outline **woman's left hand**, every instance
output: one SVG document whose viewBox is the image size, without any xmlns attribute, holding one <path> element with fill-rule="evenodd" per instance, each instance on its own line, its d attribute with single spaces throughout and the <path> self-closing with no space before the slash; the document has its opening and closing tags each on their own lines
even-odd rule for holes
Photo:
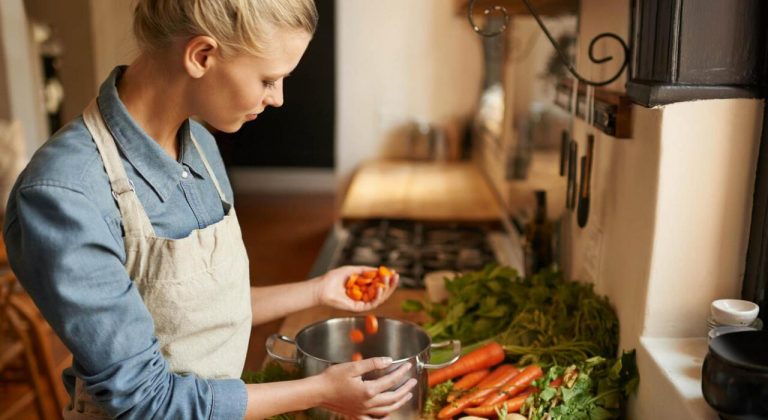
<svg viewBox="0 0 768 420">
<path fill-rule="evenodd" d="M 348 277 L 353 274 L 360 274 L 365 271 L 378 270 L 374 267 L 362 266 L 344 266 L 332 270 L 321 276 L 313 280 L 316 299 L 318 304 L 349 311 L 358 312 L 368 311 L 375 308 L 388 299 L 397 287 L 399 282 L 399 276 L 395 271 L 388 287 L 378 289 L 375 299 L 369 302 L 357 301 L 352 299 L 346 294 L 345 283 Z"/>
</svg>

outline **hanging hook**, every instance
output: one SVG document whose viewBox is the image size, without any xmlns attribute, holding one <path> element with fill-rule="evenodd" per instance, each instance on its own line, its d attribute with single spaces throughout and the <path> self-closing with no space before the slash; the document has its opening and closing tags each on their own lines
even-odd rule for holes
<svg viewBox="0 0 768 420">
<path fill-rule="evenodd" d="M 468 7 L 467 16 L 470 24 L 473 30 L 480 35 L 486 37 L 494 37 L 504 32 L 509 24 L 510 17 L 505 7 L 497 5 L 492 8 L 486 8 L 483 13 L 487 16 L 493 11 L 496 12 L 500 12 L 504 18 L 504 24 L 500 28 L 495 31 L 483 31 L 480 27 L 476 25 L 472 15 L 472 13 L 474 6 L 475 0 L 471 0 Z"/>
<path fill-rule="evenodd" d="M 601 64 L 611 61 L 615 58 L 610 55 L 603 57 L 596 57 L 594 50 L 595 45 L 600 39 L 609 38 L 618 42 L 622 49 L 624 55 L 622 64 L 616 73 L 609 78 L 602 81 L 594 81 L 586 79 L 578 73 L 575 67 L 566 54 L 560 47 L 541 19 L 538 13 L 528 0 L 521 0 L 525 5 L 556 51 L 560 60 L 570 73 L 581 82 L 593 86 L 604 86 L 609 84 L 618 79 L 628 65 L 629 55 L 629 49 L 625 41 L 620 37 L 613 33 L 607 32 L 599 34 L 590 41 L 588 49 L 589 60 L 596 64 Z M 504 32 L 509 24 L 510 17 L 508 11 L 502 6 L 495 6 L 484 10 L 484 15 L 489 15 L 492 11 L 501 12 L 504 17 L 504 23 L 497 31 L 484 31 L 477 26 L 473 18 L 473 11 L 476 0 L 469 0 L 467 15 L 470 25 L 475 32 L 484 37 L 494 37 Z"/>
</svg>

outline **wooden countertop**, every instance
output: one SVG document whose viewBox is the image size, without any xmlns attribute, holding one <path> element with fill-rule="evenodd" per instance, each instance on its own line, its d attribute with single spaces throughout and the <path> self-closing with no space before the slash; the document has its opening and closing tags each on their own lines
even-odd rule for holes
<svg viewBox="0 0 768 420">
<path fill-rule="evenodd" d="M 432 162 L 392 161 L 372 161 L 361 166 L 354 176 L 341 209 L 341 219 L 391 218 L 430 221 L 482 222 L 499 221 L 502 211 L 497 199 L 481 173 L 474 164 L 463 162 L 436 163 Z"/>
<path fill-rule="evenodd" d="M 336 309 L 328 307 L 316 307 L 301 311 L 286 317 L 279 330 L 279 334 L 294 338 L 299 331 L 310 324 L 327 319 L 332 318 L 359 315 L 351 312 Z M 426 319 L 424 313 L 406 313 L 402 311 L 401 304 L 404 300 L 411 299 L 416 299 L 421 300 L 426 299 L 426 294 L 424 290 L 412 289 L 401 289 L 395 291 L 389 299 L 371 312 L 378 316 L 393 318 L 415 322 L 422 322 Z"/>
</svg>

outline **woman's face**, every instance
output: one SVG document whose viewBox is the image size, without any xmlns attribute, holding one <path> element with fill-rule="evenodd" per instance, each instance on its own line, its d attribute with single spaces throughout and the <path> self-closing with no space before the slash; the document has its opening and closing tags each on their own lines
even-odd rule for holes
<svg viewBox="0 0 768 420">
<path fill-rule="evenodd" d="M 297 65 L 305 51 L 311 38 L 307 32 L 296 30 L 277 30 L 272 38 L 272 44 L 262 57 L 242 54 L 227 59 L 215 58 L 214 63 L 196 82 L 191 92 L 191 99 L 194 113 L 216 129 L 226 132 L 236 132 L 245 122 L 255 119 L 267 106 L 280 107 L 283 103 L 283 81 Z"/>
</svg>

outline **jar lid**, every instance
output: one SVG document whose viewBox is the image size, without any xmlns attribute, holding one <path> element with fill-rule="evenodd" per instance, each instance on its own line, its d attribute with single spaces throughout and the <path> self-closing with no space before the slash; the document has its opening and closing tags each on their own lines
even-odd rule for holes
<svg viewBox="0 0 768 420">
<path fill-rule="evenodd" d="M 747 331 L 735 332 L 714 337 L 709 344 L 709 351 L 727 363 L 739 367 L 755 371 L 768 372 L 768 331 Z"/>
</svg>

